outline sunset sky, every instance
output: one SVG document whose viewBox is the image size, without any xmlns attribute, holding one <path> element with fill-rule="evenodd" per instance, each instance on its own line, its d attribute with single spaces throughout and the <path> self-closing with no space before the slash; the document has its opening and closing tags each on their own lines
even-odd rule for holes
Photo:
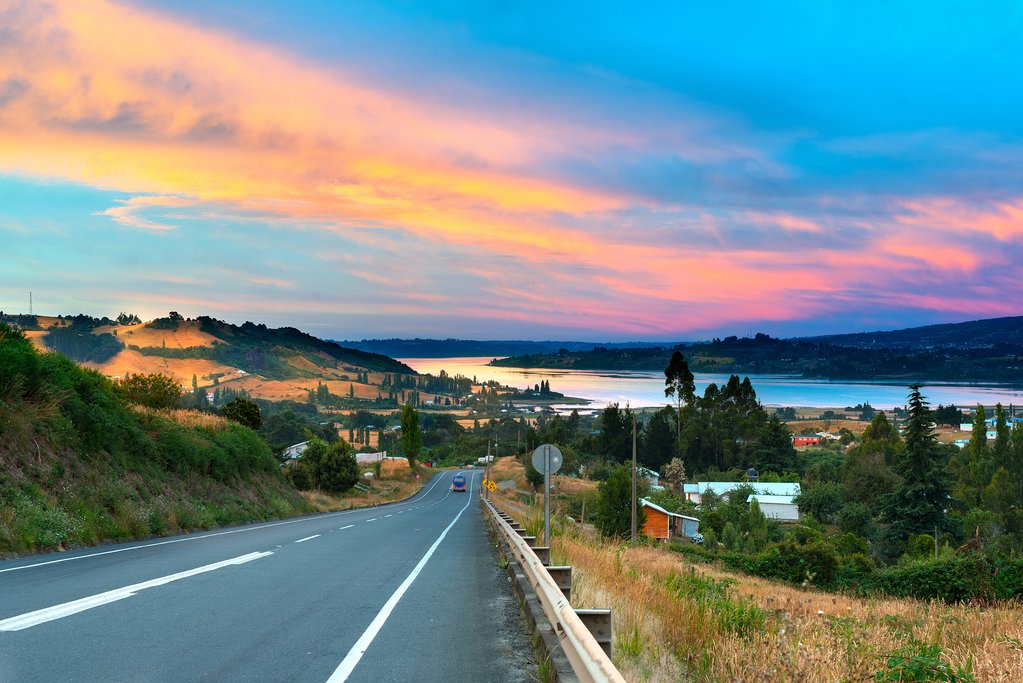
<svg viewBox="0 0 1023 683">
<path fill-rule="evenodd" d="M 296 327 L 325 338 L 452 337 L 491 339 L 681 340 L 760 331 L 783 336 L 865 330 L 1023 314 L 1023 2 L 789 2 L 557 3 L 359 2 L 0 0 L 0 311 L 26 313 L 31 289 L 37 313 L 137 314 L 147 319 L 169 312 Z"/>
</svg>

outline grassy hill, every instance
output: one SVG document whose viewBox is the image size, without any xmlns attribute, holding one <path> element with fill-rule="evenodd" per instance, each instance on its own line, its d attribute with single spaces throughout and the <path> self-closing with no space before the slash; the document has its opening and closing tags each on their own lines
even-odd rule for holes
<svg viewBox="0 0 1023 683">
<path fill-rule="evenodd" d="M 276 329 L 250 322 L 237 326 L 205 316 L 188 320 L 176 314 L 148 322 L 126 319 L 123 313 L 120 321 L 88 316 L 1 316 L 0 320 L 21 328 L 39 349 L 57 351 L 110 377 L 120 377 L 128 373 L 163 373 L 178 379 L 183 387 L 191 388 L 193 375 L 200 389 L 218 385 L 261 398 L 302 400 L 323 382 L 333 394 L 369 399 L 388 394 L 380 385 L 393 384 L 393 376 L 415 374 L 411 368 L 387 356 L 344 347 L 288 327 Z"/>
<path fill-rule="evenodd" d="M 111 380 L 99 372 L 81 367 L 65 355 L 40 352 L 26 333 L 0 324 L 0 554 L 92 544 L 108 540 L 123 540 L 281 516 L 312 509 L 283 478 L 267 444 L 253 430 L 220 418 L 183 411 L 162 412 L 145 410 L 124 402 Z"/>
</svg>

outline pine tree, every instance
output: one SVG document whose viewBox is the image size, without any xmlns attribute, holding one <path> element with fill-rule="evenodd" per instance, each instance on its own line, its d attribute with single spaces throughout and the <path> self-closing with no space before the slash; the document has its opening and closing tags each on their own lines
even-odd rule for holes
<svg viewBox="0 0 1023 683">
<path fill-rule="evenodd" d="M 906 448 L 895 464 L 895 471 L 903 479 L 894 492 L 885 496 L 882 502 L 881 519 L 889 525 L 884 535 L 890 550 L 900 550 L 909 534 L 933 533 L 935 529 L 944 530 L 948 525 L 945 512 L 950 503 L 949 486 L 946 471 L 946 459 L 934 435 L 931 413 L 918 385 L 911 385 L 908 403 L 908 418 L 905 437 Z"/>
<path fill-rule="evenodd" d="M 993 452 L 994 466 L 999 466 L 1004 465 L 1009 456 L 1010 444 L 1010 430 L 1002 404 L 998 403 L 996 406 L 996 427 L 995 425 L 996 437 Z"/>
<path fill-rule="evenodd" d="M 1007 469 L 1016 487 L 1016 505 L 1023 508 L 1023 422 L 1015 423 L 1012 431 L 1010 456 L 1007 465 Z"/>
<path fill-rule="evenodd" d="M 612 472 L 608 479 L 600 484 L 595 524 L 604 536 L 615 537 L 628 537 L 631 532 L 631 506 L 632 484 L 631 468 L 627 466 L 618 466 Z M 637 512 L 637 529 L 641 529 L 645 519 L 644 509 L 640 506 Z"/>
</svg>

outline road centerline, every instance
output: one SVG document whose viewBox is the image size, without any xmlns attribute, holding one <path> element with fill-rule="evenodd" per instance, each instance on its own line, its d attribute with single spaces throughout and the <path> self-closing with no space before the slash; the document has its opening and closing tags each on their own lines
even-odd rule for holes
<svg viewBox="0 0 1023 683">
<path fill-rule="evenodd" d="M 301 543 L 317 538 L 321 536 L 321 534 L 315 534 L 295 541 L 293 542 L 297 543 Z"/>
<path fill-rule="evenodd" d="M 373 620 L 329 678 L 327 683 L 342 683 L 347 680 L 364 655 L 398 603 L 421 572 L 449 532 L 459 520 L 462 515 L 472 502 L 472 496 L 470 492 L 467 502 L 427 551 L 412 571 L 390 597 Z"/>
</svg>

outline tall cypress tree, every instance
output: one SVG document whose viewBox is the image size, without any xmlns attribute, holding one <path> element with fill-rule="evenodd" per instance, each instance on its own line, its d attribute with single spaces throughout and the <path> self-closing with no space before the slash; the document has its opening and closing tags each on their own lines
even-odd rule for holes
<svg viewBox="0 0 1023 683">
<path fill-rule="evenodd" d="M 950 502 L 949 484 L 946 469 L 946 458 L 933 433 L 933 419 L 926 400 L 921 394 L 919 385 L 911 385 L 908 402 L 909 412 L 905 436 L 906 448 L 895 464 L 895 471 L 903 480 L 894 492 L 885 496 L 882 502 L 881 519 L 888 524 L 884 537 L 892 550 L 901 548 L 909 534 L 932 533 L 946 529 L 948 525 L 945 512 Z"/>
</svg>

